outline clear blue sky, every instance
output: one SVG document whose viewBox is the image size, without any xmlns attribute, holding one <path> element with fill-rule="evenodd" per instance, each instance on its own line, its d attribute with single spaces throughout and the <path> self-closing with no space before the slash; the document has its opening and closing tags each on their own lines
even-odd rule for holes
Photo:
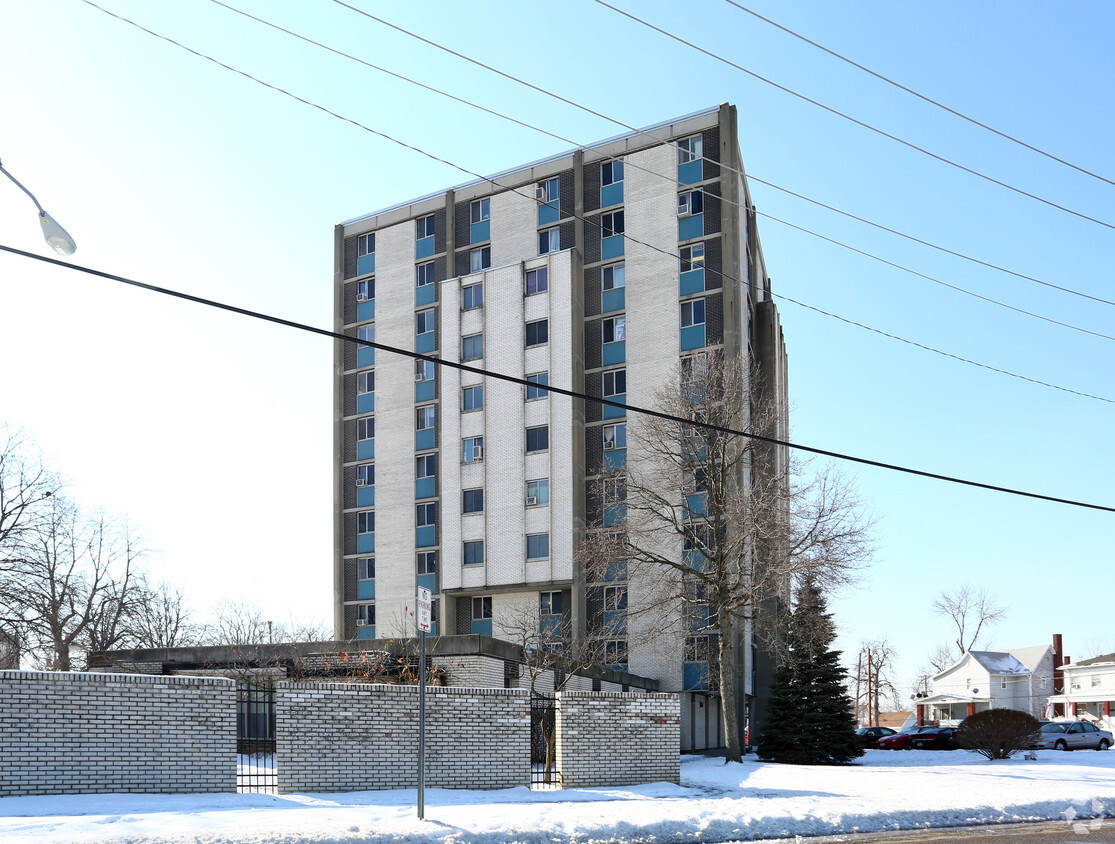
<svg viewBox="0 0 1115 844">
<path fill-rule="evenodd" d="M 337 222 L 467 180 L 468 176 L 200 59 L 77 0 L 8 4 L 0 34 L 0 159 L 78 239 L 77 263 L 328 328 L 331 321 L 332 227 Z M 329 619 L 331 595 L 331 347 L 328 341 L 6 255 L 0 255 L 0 419 L 23 426 L 74 481 L 78 498 L 130 516 L 161 552 L 156 569 L 186 586 L 199 611 L 222 596 L 256 595 L 273 618 Z M 563 5 L 504 2 L 403 4 L 358 0 L 355 5 L 632 126 L 644 126 L 726 101 L 738 106 L 743 159 L 751 175 L 991 263 L 1110 300 L 1115 232 L 975 178 L 809 105 L 586 0 Z M 790 358 L 793 438 L 810 445 L 1005 486 L 1112 506 L 1113 405 L 962 364 L 784 301 L 780 305 Z M 853 656 L 861 640 L 889 636 L 908 680 L 949 629 L 929 608 L 939 590 L 967 582 L 990 588 L 1011 611 L 987 643 L 1002 648 L 1040 644 L 1059 631 L 1076 660 L 1115 646 L 1109 630 L 1114 515 L 857 468 L 860 485 L 880 515 L 878 556 L 861 588 L 833 599 L 843 647 Z M 1062 158 L 1112 179 L 1115 6 L 1105 3 L 778 3 L 750 0 L 749 7 L 873 69 Z M 761 217 L 760 232 L 775 293 L 921 344 L 1065 388 L 1115 400 L 1114 343 L 987 304 Z M 279 87 L 479 174 L 563 152 L 569 145 L 425 92 L 253 22 L 207 0 L 102 0 L 106 8 Z M 624 8 L 768 78 L 937 153 L 1087 215 L 1115 223 L 1115 187 L 1056 164 L 915 100 L 718 0 L 687 4 L 623 1 Z M 329 45 L 582 143 L 622 133 L 623 128 L 509 83 L 326 0 L 302 3 L 237 0 L 232 4 Z M 759 210 L 960 287 L 1095 332 L 1115 335 L 1115 308 L 971 264 L 866 227 L 757 183 L 752 188 Z M 31 204 L 10 184 L 0 184 L 0 243 L 44 252 Z"/>
</svg>

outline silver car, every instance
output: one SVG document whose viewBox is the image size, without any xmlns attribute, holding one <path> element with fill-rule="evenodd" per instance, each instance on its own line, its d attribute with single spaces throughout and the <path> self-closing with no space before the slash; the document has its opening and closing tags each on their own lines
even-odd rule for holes
<svg viewBox="0 0 1115 844">
<path fill-rule="evenodd" d="M 1099 729 L 1092 723 L 1085 721 L 1068 721 L 1066 722 L 1048 722 L 1043 724 L 1038 732 L 1034 747 L 1041 749 L 1069 750 L 1086 749 L 1106 750 L 1113 745 L 1113 736 L 1111 732 Z"/>
</svg>

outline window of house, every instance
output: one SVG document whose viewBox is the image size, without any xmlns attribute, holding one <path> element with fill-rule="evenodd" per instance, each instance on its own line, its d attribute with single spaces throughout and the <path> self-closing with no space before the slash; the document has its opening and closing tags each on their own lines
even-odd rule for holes
<svg viewBox="0 0 1115 844">
<path fill-rule="evenodd" d="M 680 308 L 681 327 L 684 328 L 705 323 L 705 298 L 700 298 L 687 301 L 681 303 Z"/>
<path fill-rule="evenodd" d="M 703 146 L 701 134 L 677 141 L 678 149 L 677 163 L 680 165 L 703 157 Z"/>
<path fill-rule="evenodd" d="M 358 575 L 358 579 L 363 580 L 375 579 L 375 558 L 359 558 L 357 561 Z"/>
<path fill-rule="evenodd" d="M 545 398 L 549 395 L 549 391 L 541 387 L 548 385 L 548 372 L 527 375 L 528 386 L 526 388 L 526 400 Z"/>
<path fill-rule="evenodd" d="M 371 254 L 375 253 L 375 232 L 358 236 L 357 245 L 358 243 L 358 257 L 362 257 Z"/>
<path fill-rule="evenodd" d="M 357 441 L 373 440 L 375 436 L 375 417 L 365 417 L 357 420 Z"/>
<path fill-rule="evenodd" d="M 602 339 L 604 343 L 618 342 L 626 340 L 626 320 L 624 316 L 607 318 L 602 320 Z"/>
<path fill-rule="evenodd" d="M 560 237 L 560 228 L 557 227 L 549 229 L 543 230 L 538 233 L 538 254 L 542 255 L 561 250 Z"/>
<path fill-rule="evenodd" d="M 483 287 L 482 283 L 467 285 L 462 290 L 462 310 L 468 310 L 481 308 L 483 304 Z"/>
<path fill-rule="evenodd" d="M 478 596 L 472 598 L 472 620 L 484 620 L 492 618 L 492 600 L 491 596 Z"/>
<path fill-rule="evenodd" d="M 462 411 L 471 411 L 483 409 L 483 385 L 466 386 L 462 390 Z"/>
<path fill-rule="evenodd" d="M 543 320 L 526 323 L 525 345 L 528 347 L 548 343 L 548 320 Z"/>
<path fill-rule="evenodd" d="M 470 272 L 473 273 L 481 271 L 491 266 L 491 248 L 487 246 L 470 250 Z"/>
<path fill-rule="evenodd" d="M 1092 688 L 1096 688 L 1102 686 L 1102 681 L 1100 675 L 1090 675 L 1090 684 Z"/>
<path fill-rule="evenodd" d="M 419 456 L 416 459 L 416 479 L 422 479 L 436 477 L 437 469 L 437 455 L 433 454 Z"/>
<path fill-rule="evenodd" d="M 680 248 L 680 257 L 681 261 L 680 272 L 686 272 L 704 267 L 705 255 L 705 247 L 703 242 Z"/>
<path fill-rule="evenodd" d="M 435 376 L 435 362 L 426 360 L 416 360 L 415 369 L 415 378 L 416 382 L 422 382 L 434 380 Z"/>
<path fill-rule="evenodd" d="M 626 369 L 618 369 L 616 370 L 607 371 L 602 374 L 602 382 L 603 386 L 602 393 L 603 397 L 608 397 L 626 394 Z"/>
<path fill-rule="evenodd" d="M 357 607 L 357 626 L 375 626 L 375 604 L 362 604 Z"/>
<path fill-rule="evenodd" d="M 483 338 L 483 333 L 471 335 L 462 338 L 462 345 L 461 360 L 464 361 L 482 358 L 484 353 Z"/>
<path fill-rule="evenodd" d="M 603 590 L 604 607 L 605 611 L 621 611 L 627 608 L 627 586 L 606 586 Z"/>
<path fill-rule="evenodd" d="M 532 534 L 527 536 L 527 559 L 545 559 L 549 557 L 549 533 L 541 533 L 539 534 Z"/>
<path fill-rule="evenodd" d="M 605 642 L 605 655 L 604 662 L 608 665 L 620 665 L 628 663 L 628 645 L 626 640 L 610 640 Z"/>
<path fill-rule="evenodd" d="M 358 339 L 364 341 L 371 343 L 375 343 L 375 324 L 358 327 L 357 335 Z"/>
<path fill-rule="evenodd" d="M 678 216 L 687 216 L 699 214 L 703 212 L 703 193 L 698 190 L 685 192 L 678 195 L 678 205 L 677 212 Z"/>
<path fill-rule="evenodd" d="M 482 488 L 462 490 L 462 513 L 466 514 L 483 512 L 484 506 L 484 491 Z"/>
<path fill-rule="evenodd" d="M 416 430 L 420 431 L 434 428 L 436 425 L 436 405 L 427 405 L 416 408 Z"/>
<path fill-rule="evenodd" d="M 540 592 L 540 615 L 560 615 L 562 612 L 562 595 L 560 591 Z"/>
<path fill-rule="evenodd" d="M 470 203 L 470 223 L 474 224 L 490 219 L 490 198 L 474 200 Z"/>
<path fill-rule="evenodd" d="M 375 510 L 370 511 L 362 511 L 357 514 L 357 533 L 362 534 L 375 533 Z"/>
<path fill-rule="evenodd" d="M 416 218 L 416 238 L 421 239 L 435 234 L 435 216 L 432 214 L 427 216 Z"/>
<path fill-rule="evenodd" d="M 438 551 L 426 551 L 424 552 L 418 552 L 416 556 L 417 572 L 420 575 L 435 574 L 437 570 L 438 556 Z"/>
<path fill-rule="evenodd" d="M 431 262 L 421 263 L 416 266 L 416 285 L 420 287 L 435 283 L 435 262 Z"/>
<path fill-rule="evenodd" d="M 616 264 L 609 265 L 602 268 L 602 286 L 603 290 L 609 290 L 625 287 L 625 264 L 621 262 Z"/>
<path fill-rule="evenodd" d="M 624 181 L 623 180 L 623 164 L 622 160 L 617 159 L 612 161 L 604 162 L 601 166 L 601 182 L 602 186 L 606 186 Z"/>
<path fill-rule="evenodd" d="M 434 332 L 436 325 L 436 309 L 427 309 L 416 312 L 416 335 L 421 335 Z"/>
<path fill-rule="evenodd" d="M 435 502 L 416 504 L 416 525 L 420 527 L 436 525 L 437 517 L 437 506 Z"/>
<path fill-rule="evenodd" d="M 364 279 L 356 283 L 356 298 L 357 302 L 371 301 L 375 297 L 374 289 L 374 279 Z"/>
<path fill-rule="evenodd" d="M 479 461 L 483 459 L 483 437 L 468 437 L 463 439 L 462 462 L 469 463 Z"/>
<path fill-rule="evenodd" d="M 548 449 L 548 425 L 532 427 L 526 429 L 527 441 L 526 449 L 528 453 L 533 452 L 544 451 Z"/>
<path fill-rule="evenodd" d="M 356 486 L 372 486 L 375 482 L 375 463 L 368 463 L 357 466 L 356 477 Z"/>
<path fill-rule="evenodd" d="M 479 565 L 484 563 L 484 544 L 483 539 L 463 542 L 463 565 Z"/>
<path fill-rule="evenodd" d="M 362 395 L 374 392 L 375 386 L 375 370 L 369 370 L 357 374 L 357 394 Z"/>
<path fill-rule="evenodd" d="M 549 479 L 540 479 L 526 482 L 526 506 L 536 506 L 548 505 L 549 501 Z"/>
<path fill-rule="evenodd" d="M 600 219 L 602 231 L 602 237 L 608 237 L 624 233 L 624 213 L 623 209 L 615 211 L 609 212 L 602 214 Z"/>
<path fill-rule="evenodd" d="M 545 203 L 555 204 L 559 202 L 560 194 L 560 179 L 556 177 L 538 182 L 539 200 Z"/>
<path fill-rule="evenodd" d="M 543 267 L 536 269 L 527 271 L 525 283 L 526 296 L 546 291 L 548 288 L 548 268 Z"/>
<path fill-rule="evenodd" d="M 603 447 L 605 450 L 616 449 L 622 449 L 627 447 L 626 434 L 626 423 L 610 425 L 603 426 L 602 430 L 603 436 Z"/>
</svg>

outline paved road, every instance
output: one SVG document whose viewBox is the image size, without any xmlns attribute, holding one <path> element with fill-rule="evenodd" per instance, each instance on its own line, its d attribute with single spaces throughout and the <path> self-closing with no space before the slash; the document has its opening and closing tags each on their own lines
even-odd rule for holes
<svg viewBox="0 0 1115 844">
<path fill-rule="evenodd" d="M 1069 822 L 1065 821 L 923 830 L 911 832 L 866 834 L 831 836 L 815 839 L 798 839 L 823 844 L 842 842 L 876 842 L 880 844 L 959 844 L 963 842 L 977 842 L 981 844 L 1115 844 L 1115 820 L 1100 819 Z"/>
</svg>

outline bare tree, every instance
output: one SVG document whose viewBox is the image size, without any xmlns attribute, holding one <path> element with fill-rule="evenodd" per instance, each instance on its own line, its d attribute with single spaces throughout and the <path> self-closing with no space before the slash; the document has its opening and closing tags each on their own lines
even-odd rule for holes
<svg viewBox="0 0 1115 844">
<path fill-rule="evenodd" d="M 778 432 L 782 409 L 765 391 L 757 372 L 716 352 L 686 360 L 670 383 L 657 396 L 654 408 L 669 418 L 641 416 L 628 423 L 629 461 L 620 470 L 604 473 L 589 500 L 589 531 L 578 553 L 588 581 L 606 579 L 600 572 L 622 560 L 628 568 L 629 580 L 640 583 L 637 600 L 633 594 L 628 614 L 657 613 L 653 627 L 684 637 L 696 655 L 704 655 L 710 665 L 710 687 L 720 687 L 728 760 L 742 759 L 735 692 L 736 669 L 733 644 L 762 611 L 767 617 L 758 627 L 760 633 L 776 628 L 793 582 L 808 578 L 826 590 L 853 581 L 871 554 L 871 529 L 874 524 L 854 486 L 830 465 L 808 475 L 794 472 L 784 448 L 730 431 L 743 430 L 758 435 Z M 716 653 L 696 654 L 701 646 Z"/>
<path fill-rule="evenodd" d="M 978 589 L 966 583 L 953 590 L 944 590 L 932 603 L 935 614 L 950 619 L 954 626 L 955 637 L 952 642 L 955 650 L 948 649 L 951 655 L 950 664 L 978 645 L 985 628 L 998 623 L 1006 614 L 1008 608 L 997 603 L 988 593 L 986 587 Z M 947 665 L 938 668 L 942 671 Z"/>
<path fill-rule="evenodd" d="M 260 605 L 251 599 L 243 598 L 235 600 L 225 598 L 216 605 L 211 622 L 207 626 L 204 636 L 205 643 L 211 645 L 225 645 L 244 646 L 268 644 L 276 640 L 275 633 L 279 632 L 278 641 L 283 641 L 281 627 L 277 632 L 272 621 L 267 619 Z"/>
<path fill-rule="evenodd" d="M 130 620 L 130 634 L 136 648 L 171 648 L 200 644 L 202 637 L 202 628 L 193 622 L 193 614 L 186 602 L 183 588 L 164 582 L 152 584 L 146 580 L 141 584 L 142 598 L 136 602 L 136 606 Z"/>
<path fill-rule="evenodd" d="M 61 482 L 57 475 L 46 467 L 38 453 L 21 432 L 6 424 L 0 424 L 0 563 L 7 562 L 8 558 L 14 555 L 21 538 L 44 517 L 49 499 L 61 490 Z"/>
<path fill-rule="evenodd" d="M 858 656 L 854 682 L 856 687 L 852 697 L 855 702 L 857 719 L 861 726 L 878 725 L 882 704 L 897 710 L 900 704 L 898 689 L 893 680 L 894 665 L 898 656 L 885 636 L 879 639 L 863 643 Z"/>
</svg>

